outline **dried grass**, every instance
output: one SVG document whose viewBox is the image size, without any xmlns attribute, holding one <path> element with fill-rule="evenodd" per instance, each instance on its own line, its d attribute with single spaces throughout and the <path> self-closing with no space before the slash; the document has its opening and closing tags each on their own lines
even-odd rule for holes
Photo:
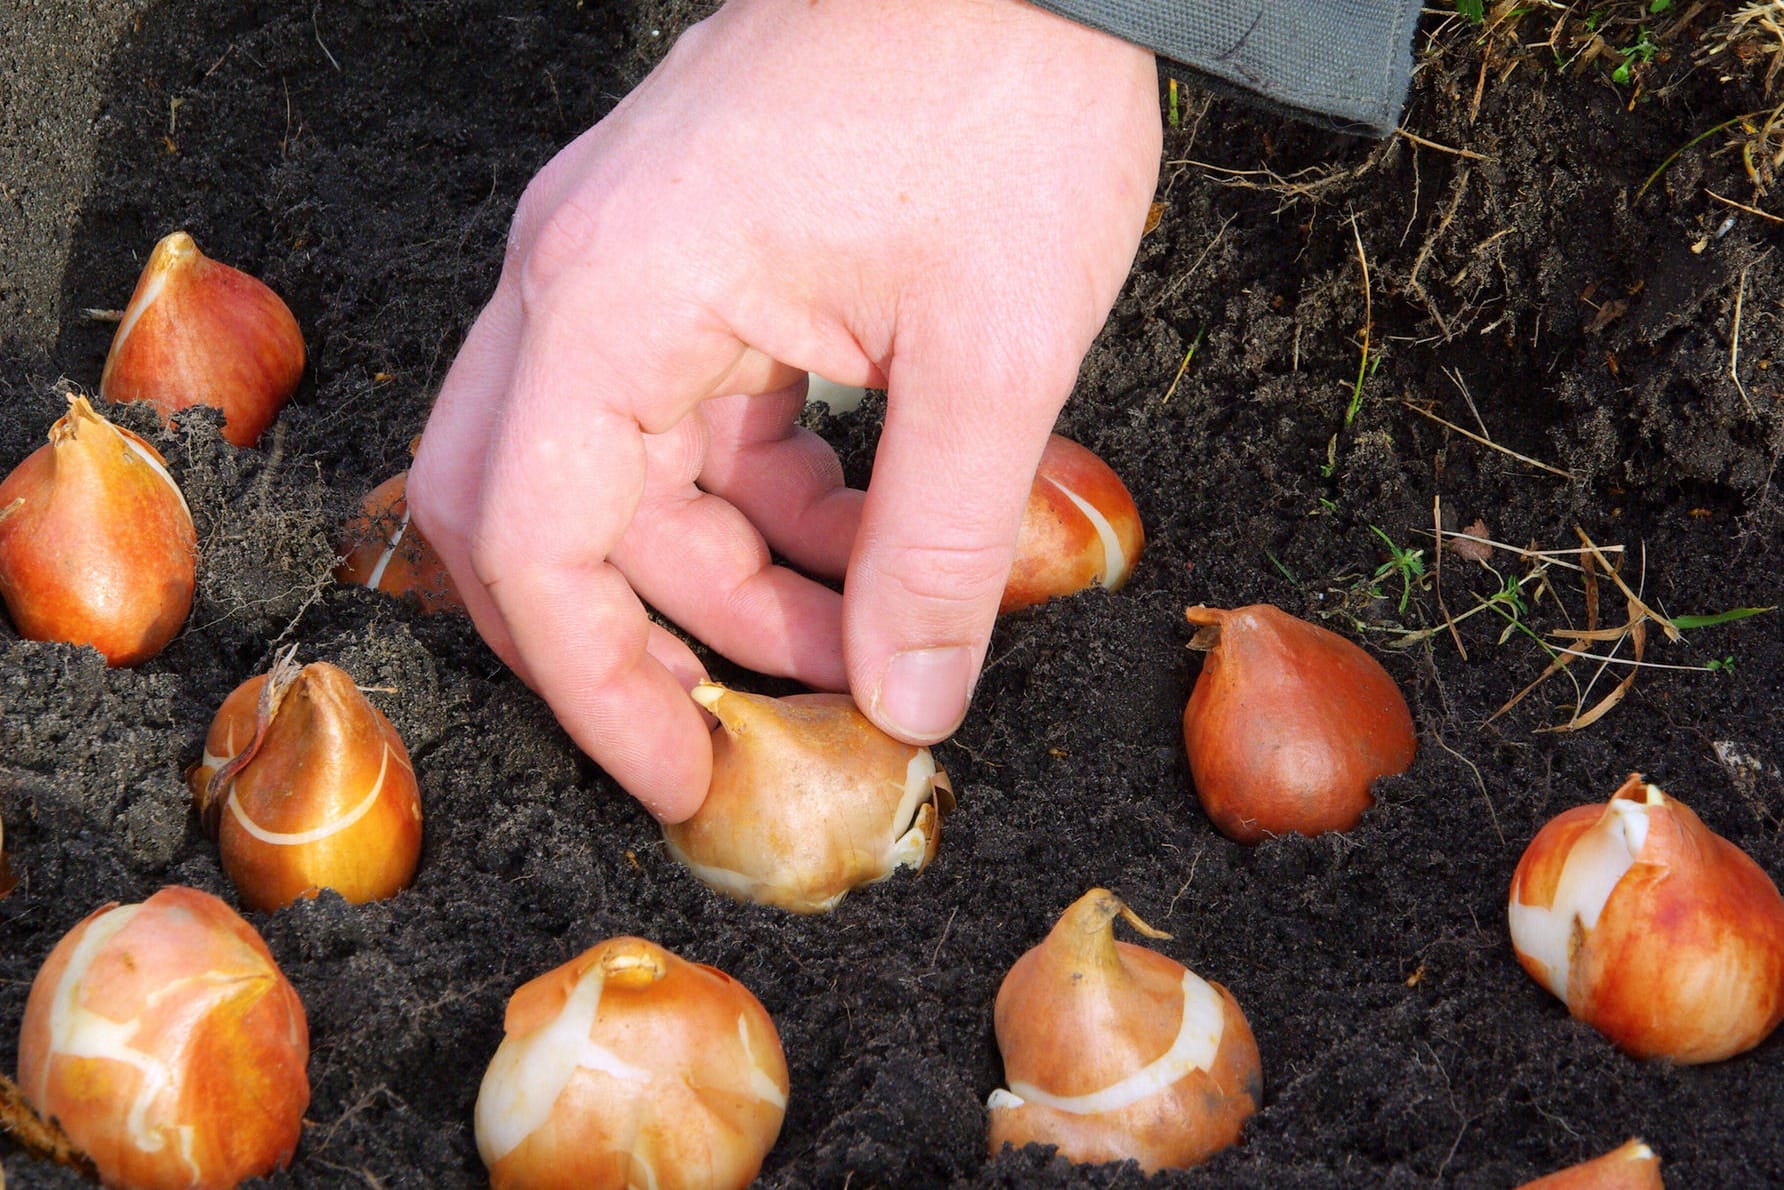
<svg viewBox="0 0 1784 1190">
<path fill-rule="evenodd" d="M 1731 81 L 1741 73 L 1757 70 L 1762 72 L 1762 86 L 1768 99 L 1774 85 L 1784 73 L 1784 0 L 1755 0 L 1732 11 L 1708 31 L 1699 47 L 1698 60 L 1722 70 L 1721 81 Z"/>
</svg>

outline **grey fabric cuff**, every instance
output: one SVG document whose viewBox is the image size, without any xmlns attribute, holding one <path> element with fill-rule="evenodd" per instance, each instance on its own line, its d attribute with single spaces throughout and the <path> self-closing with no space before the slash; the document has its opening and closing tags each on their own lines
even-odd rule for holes
<svg viewBox="0 0 1784 1190">
<path fill-rule="evenodd" d="M 1270 104 L 1348 131 L 1387 135 L 1396 128 L 1410 80 L 1412 35 L 1421 9 L 1420 0 L 1032 0 L 1037 6 L 1146 47 L 1211 79 L 1246 91 Z"/>
</svg>

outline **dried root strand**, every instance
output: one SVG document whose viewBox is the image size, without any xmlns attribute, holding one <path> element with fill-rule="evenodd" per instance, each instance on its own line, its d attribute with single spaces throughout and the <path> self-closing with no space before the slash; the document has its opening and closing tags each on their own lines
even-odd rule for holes
<svg viewBox="0 0 1784 1190">
<path fill-rule="evenodd" d="M 55 1121 L 45 1119 L 33 1109 L 17 1085 L 4 1075 L 0 1073 L 0 1128 L 31 1156 L 69 1167 L 90 1178 L 97 1178 L 97 1171 L 91 1159 L 75 1145 Z"/>
</svg>

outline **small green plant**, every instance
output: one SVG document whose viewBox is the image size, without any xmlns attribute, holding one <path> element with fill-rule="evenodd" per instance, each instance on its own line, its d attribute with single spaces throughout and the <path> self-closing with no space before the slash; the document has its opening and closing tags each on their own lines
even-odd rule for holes
<svg viewBox="0 0 1784 1190">
<path fill-rule="evenodd" d="M 1441 624 L 1416 630 L 1398 630 L 1398 639 L 1388 647 L 1406 648 L 1436 637 L 1482 612 L 1492 612 L 1505 622 L 1495 644 L 1504 645 L 1515 633 L 1526 636 L 1554 660 L 1557 653 L 1529 623 L 1530 603 L 1525 590 L 1526 584 L 1540 584 L 1546 572 L 1546 564 L 1538 564 L 1522 577 L 1505 575 L 1484 561 L 1481 566 L 1499 582 L 1499 588 L 1485 597 L 1477 596 L 1473 605 L 1447 619 Z"/>
<path fill-rule="evenodd" d="M 1457 12 L 1470 23 L 1476 25 L 1483 24 L 1485 15 L 1484 0 L 1457 0 L 1456 4 Z"/>
<path fill-rule="evenodd" d="M 1363 323 L 1358 333 L 1359 345 L 1359 362 L 1356 376 L 1341 428 L 1329 441 L 1326 462 L 1319 470 L 1323 478 L 1331 478 L 1337 471 L 1337 449 L 1340 436 L 1351 428 L 1362 405 L 1364 382 L 1379 368 L 1381 361 L 1380 351 L 1371 351 L 1373 322 L 1372 291 L 1368 261 L 1354 212 L 1350 221 L 1360 269 L 1364 307 Z"/>
<path fill-rule="evenodd" d="M 1506 624 L 1497 641 L 1501 646 L 1516 632 L 1521 632 L 1546 648 L 1540 637 L 1525 623 L 1529 608 L 1520 579 L 1500 576 L 1497 571 L 1487 567 L 1501 582 L 1501 588 L 1489 596 L 1476 607 L 1454 618 L 1458 621 L 1474 611 L 1489 610 L 1505 619 Z"/>
<path fill-rule="evenodd" d="M 1407 549 L 1400 547 L 1380 528 L 1368 523 L 1368 528 L 1384 543 L 1389 551 L 1389 559 L 1378 567 L 1371 579 L 1372 589 L 1380 595 L 1379 584 L 1397 574 L 1402 584 L 1402 594 L 1398 603 L 1398 611 L 1403 614 L 1407 608 L 1414 584 L 1422 584 L 1426 571 L 1424 549 Z"/>
<path fill-rule="evenodd" d="M 1334 434 L 1329 441 L 1325 461 L 1319 465 L 1318 472 L 1323 479 L 1331 479 L 1335 474 L 1338 466 L 1336 456 L 1338 435 Z"/>
<path fill-rule="evenodd" d="M 1382 353 L 1378 351 L 1371 354 L 1365 344 L 1363 357 L 1359 364 L 1359 368 L 1344 421 L 1345 428 L 1349 428 L 1353 423 L 1362 406 L 1364 393 L 1364 383 L 1366 379 L 1372 378 L 1382 364 Z"/>
<path fill-rule="evenodd" d="M 1273 553 L 1267 549 L 1263 551 L 1266 557 L 1275 569 L 1292 585 L 1298 588 L 1302 585 L 1297 576 Z"/>
<path fill-rule="evenodd" d="M 1619 51 L 1623 61 L 1611 72 L 1612 81 L 1620 85 L 1626 85 L 1632 81 L 1634 68 L 1638 62 L 1643 65 L 1651 62 L 1660 47 L 1652 38 L 1650 31 L 1644 26 L 1639 29 L 1638 39 L 1634 44 Z"/>
<path fill-rule="evenodd" d="M 1574 707 L 1565 723 L 1536 729 L 1547 732 L 1570 732 L 1589 728 L 1622 701 L 1641 670 L 1667 670 L 1731 674 L 1737 664 L 1735 655 L 1712 657 L 1702 664 L 1670 664 L 1646 659 L 1647 625 L 1657 626 L 1668 641 L 1680 641 L 1684 631 L 1717 627 L 1779 610 L 1778 606 L 1738 607 L 1709 613 L 1667 616 L 1640 600 L 1641 574 L 1626 578 L 1623 563 L 1628 552 L 1621 546 L 1598 547 L 1582 530 L 1576 530 L 1586 550 L 1519 549 L 1494 542 L 1491 548 L 1511 552 L 1528 565 L 1522 576 L 1508 576 L 1482 558 L 1480 564 L 1498 586 L 1485 595 L 1472 593 L 1473 605 L 1453 615 L 1445 606 L 1441 589 L 1435 600 L 1444 622 L 1415 629 L 1374 625 L 1366 627 L 1391 635 L 1390 648 L 1411 648 L 1448 633 L 1465 660 L 1468 655 L 1456 626 L 1483 612 L 1491 612 L 1503 622 L 1496 644 L 1502 646 L 1515 635 L 1523 635 L 1548 656 L 1547 668 L 1493 713 L 1488 722 L 1503 716 L 1549 679 L 1559 674 L 1573 685 Z M 1552 605 L 1562 595 L 1551 574 L 1560 568 L 1578 574 L 1587 600 L 1585 627 L 1539 627 L 1529 619 L 1547 592 Z M 1398 572 L 1404 584 L 1402 609 L 1409 600 L 1411 583 L 1425 578 L 1423 551 L 1402 550 L 1377 526 L 1367 525 L 1389 548 L 1391 558 L 1374 573 L 1372 593 L 1381 598 L 1380 583 Z M 1598 594 L 1608 580 L 1623 595 L 1629 618 L 1624 624 L 1599 624 Z M 1585 705 L 1599 681 L 1614 666 L 1627 668 L 1623 678 L 1589 707 Z M 1589 675 L 1576 674 L 1573 662 L 1581 660 L 1597 663 Z M 1321 499 L 1325 511 L 1337 511 L 1335 503 Z M 1442 535 L 1474 540 L 1468 533 Z"/>
<path fill-rule="evenodd" d="M 1648 11 L 1650 15 L 1656 15 L 1664 13 L 1670 10 L 1674 7 L 1674 0 L 1650 0 Z"/>
</svg>

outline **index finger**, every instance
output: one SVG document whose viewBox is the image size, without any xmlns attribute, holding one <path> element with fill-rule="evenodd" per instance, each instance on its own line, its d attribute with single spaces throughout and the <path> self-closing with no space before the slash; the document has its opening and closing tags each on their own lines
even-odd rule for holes
<svg viewBox="0 0 1784 1190">
<path fill-rule="evenodd" d="M 673 319 L 659 310 L 646 314 L 605 276 L 583 275 L 526 303 L 506 399 L 492 424 L 468 552 L 477 582 L 487 593 L 534 688 L 545 698 L 574 740 L 660 819 L 679 821 L 699 806 L 710 779 L 710 745 L 706 726 L 681 685 L 651 652 L 647 612 L 622 575 L 607 561 L 630 523 L 646 484 L 643 430 L 671 427 L 749 354 L 735 338 L 686 318 L 668 334 Z"/>
</svg>

